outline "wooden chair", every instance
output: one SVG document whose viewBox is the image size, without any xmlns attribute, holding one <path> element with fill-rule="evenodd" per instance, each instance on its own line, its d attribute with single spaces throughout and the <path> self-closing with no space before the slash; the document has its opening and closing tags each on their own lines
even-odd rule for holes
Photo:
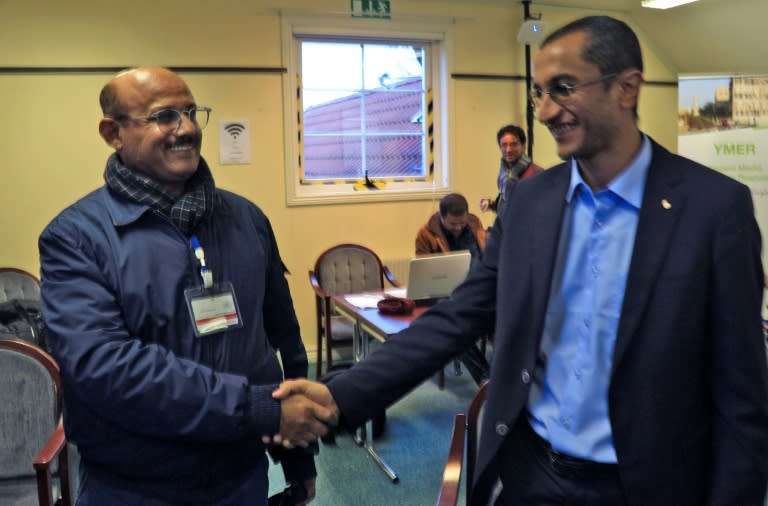
<svg viewBox="0 0 768 506">
<path fill-rule="evenodd" d="M 359 244 L 345 243 L 331 247 L 319 255 L 313 270 L 309 270 L 309 280 L 315 293 L 316 303 L 317 359 L 317 379 L 322 375 L 323 343 L 325 343 L 327 371 L 333 366 L 333 348 L 337 345 L 351 344 L 354 329 L 351 323 L 334 312 L 331 301 L 331 297 L 339 294 L 383 290 L 385 278 L 391 286 L 400 286 L 392 273 L 382 262 L 378 255 L 370 249 Z"/>
<path fill-rule="evenodd" d="M 482 408 L 486 398 L 489 381 L 484 381 L 470 403 L 468 414 L 460 413 L 455 415 L 448 457 L 444 468 L 441 486 L 436 504 L 440 506 L 457 506 L 459 497 L 462 473 L 466 476 L 466 489 L 465 496 L 467 505 L 471 505 L 471 488 L 475 467 L 475 459 L 477 451 Z"/>
<path fill-rule="evenodd" d="M 0 382 L 3 386 L 0 390 L 0 419 L 4 425 L 0 439 L 0 504 L 35 504 L 35 499 L 40 506 L 69 506 L 73 504 L 69 469 L 69 456 L 62 421 L 62 399 L 59 369 L 53 358 L 37 346 L 24 340 L 0 340 Z"/>
</svg>

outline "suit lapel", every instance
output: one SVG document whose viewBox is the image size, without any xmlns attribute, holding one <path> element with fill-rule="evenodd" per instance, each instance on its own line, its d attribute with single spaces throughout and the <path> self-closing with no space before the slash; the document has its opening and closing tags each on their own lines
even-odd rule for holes
<svg viewBox="0 0 768 506">
<path fill-rule="evenodd" d="M 613 371 L 618 367 L 641 321 L 660 270 L 666 257 L 678 223 L 686 204 L 686 199 L 682 187 L 683 179 L 675 168 L 670 153 L 654 142 L 652 159 L 647 178 L 628 277 L 625 292 L 613 359 Z"/>
<path fill-rule="evenodd" d="M 532 314 L 543 315 L 546 311 L 553 272 L 554 263 L 556 257 L 565 203 L 565 197 L 570 179 L 570 161 L 558 167 L 551 169 L 560 171 L 549 187 L 544 189 L 537 197 L 535 211 L 531 215 L 536 217 L 532 230 L 532 291 L 531 296 L 532 304 Z"/>
</svg>

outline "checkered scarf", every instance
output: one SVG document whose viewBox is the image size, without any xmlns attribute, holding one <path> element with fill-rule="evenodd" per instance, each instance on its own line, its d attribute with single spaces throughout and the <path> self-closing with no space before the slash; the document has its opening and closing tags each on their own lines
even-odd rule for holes
<svg viewBox="0 0 768 506">
<path fill-rule="evenodd" d="M 514 182 L 518 181 L 531 163 L 531 159 L 526 154 L 522 154 L 518 160 L 518 161 L 513 164 L 509 164 L 501 157 L 499 173 L 497 179 L 497 183 L 500 195 L 504 195 L 506 184 L 511 181 Z"/>
<path fill-rule="evenodd" d="M 104 175 L 107 186 L 118 194 L 135 202 L 147 205 L 168 217 L 187 236 L 191 235 L 197 225 L 212 213 L 215 190 L 214 182 L 209 168 L 202 157 L 195 173 L 187 182 L 187 191 L 183 196 L 177 199 L 164 190 L 161 185 L 149 178 L 128 169 L 122 162 L 115 152 L 108 159 Z"/>
</svg>

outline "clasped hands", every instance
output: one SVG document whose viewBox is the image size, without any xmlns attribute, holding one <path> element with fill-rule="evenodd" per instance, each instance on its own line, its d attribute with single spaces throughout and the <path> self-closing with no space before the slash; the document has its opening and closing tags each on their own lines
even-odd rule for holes
<svg viewBox="0 0 768 506">
<path fill-rule="evenodd" d="M 272 394 L 273 398 L 281 401 L 281 413 L 279 430 L 278 434 L 262 436 L 262 441 L 266 444 L 272 443 L 281 445 L 287 448 L 305 447 L 314 442 L 320 437 L 325 435 L 338 424 L 340 414 L 339 409 L 328 388 L 324 384 L 304 379 L 286 380 Z"/>
</svg>

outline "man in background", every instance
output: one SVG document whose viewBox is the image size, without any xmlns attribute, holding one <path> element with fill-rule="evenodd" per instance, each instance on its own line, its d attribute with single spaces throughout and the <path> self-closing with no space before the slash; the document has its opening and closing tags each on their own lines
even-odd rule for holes
<svg viewBox="0 0 768 506">
<path fill-rule="evenodd" d="M 62 371 L 65 432 L 81 453 L 78 505 L 266 505 L 268 462 L 261 434 L 282 431 L 310 440 L 326 431 L 319 419 L 327 419 L 328 410 L 302 396 L 277 402 L 270 395 L 281 379 L 307 376 L 307 361 L 276 241 L 268 219 L 257 206 L 241 197 L 215 187 L 213 177 L 200 152 L 202 133 L 211 110 L 197 104 L 185 82 L 169 69 L 148 67 L 118 73 L 101 91 L 100 101 L 104 116 L 98 126 L 103 140 L 115 150 L 106 163 L 105 185 L 63 211 L 46 227 L 39 240 L 42 280 L 42 302 L 51 350 Z M 314 496 L 315 467 L 311 448 L 299 448 L 279 453 L 295 504 L 307 504 Z"/>
<path fill-rule="evenodd" d="M 423 255 L 462 250 L 469 250 L 474 260 L 480 258 L 486 242 L 486 233 L 481 221 L 477 216 L 468 212 L 468 204 L 465 197 L 457 193 L 451 193 L 441 198 L 438 211 L 431 216 L 425 225 L 421 227 L 417 234 L 415 242 L 415 255 Z"/>
<path fill-rule="evenodd" d="M 484 197 L 480 199 L 480 208 L 482 212 L 491 210 L 500 214 L 500 206 L 504 204 L 505 192 L 509 186 L 520 180 L 531 176 L 541 171 L 542 168 L 533 163 L 525 153 L 526 143 L 526 138 L 524 130 L 518 126 L 509 124 L 500 128 L 496 136 L 501 155 L 499 171 L 497 177 L 497 183 L 498 193 L 495 199 Z"/>
<path fill-rule="evenodd" d="M 325 386 L 305 381 L 286 381 L 274 395 L 280 399 L 292 393 L 307 393 L 356 425 L 412 389 L 453 356 L 469 347 L 477 334 L 495 325 L 493 361 L 472 486 L 473 503 L 485 505 L 500 480 L 502 488 L 496 505 L 585 504 L 592 506 L 763 505 L 768 481 L 768 378 L 760 312 L 763 287 L 761 239 L 748 186 L 666 150 L 637 128 L 637 107 L 643 80 L 643 64 L 639 40 L 626 23 L 606 16 L 591 16 L 574 21 L 548 35 L 534 57 L 532 99 L 540 122 L 550 130 L 564 163 L 514 185 L 491 232 L 482 260 L 448 299 L 416 319 L 409 328 L 392 337 L 365 360 Z"/>
<path fill-rule="evenodd" d="M 452 193 L 441 198 L 439 205 L 439 211 L 433 214 L 425 225 L 418 231 L 415 243 L 415 252 L 417 256 L 467 250 L 471 253 L 473 263 L 480 261 L 486 241 L 486 232 L 479 218 L 475 215 L 468 212 L 468 202 L 462 194 Z M 486 358 L 480 347 L 476 344 L 461 355 L 461 361 L 465 366 L 474 380 L 478 385 L 488 378 L 488 374 L 490 367 Z M 459 363 L 454 361 L 457 375 L 461 373 Z"/>
</svg>

